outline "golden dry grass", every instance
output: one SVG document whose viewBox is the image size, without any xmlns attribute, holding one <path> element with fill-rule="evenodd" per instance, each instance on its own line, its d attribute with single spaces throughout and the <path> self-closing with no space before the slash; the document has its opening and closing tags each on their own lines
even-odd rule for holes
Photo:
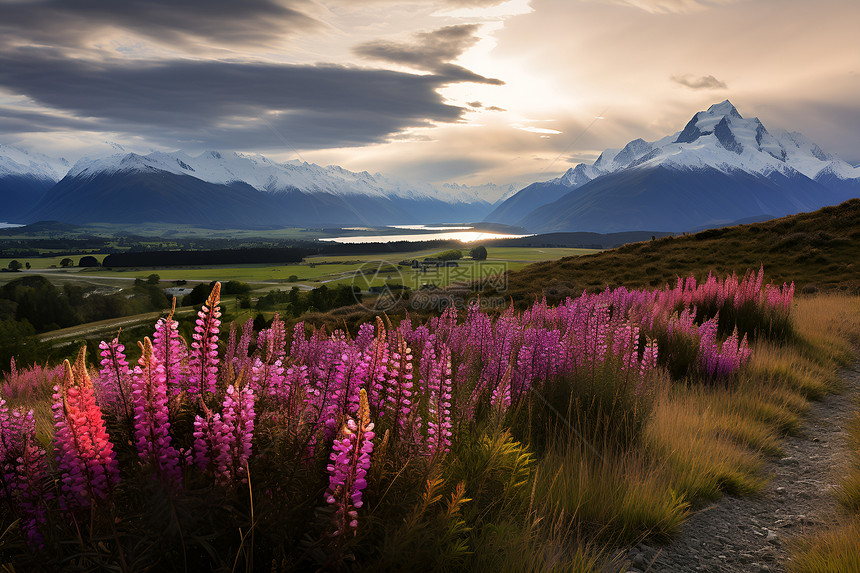
<svg viewBox="0 0 860 573">
<path fill-rule="evenodd" d="M 792 573 L 847 573 L 860 571 L 860 410 L 858 415 L 849 426 L 850 444 L 854 457 L 851 471 L 834 494 L 847 512 L 839 525 L 799 540 L 792 548 L 792 558 L 788 568 Z M 860 299 L 856 298 L 831 296 L 808 299 L 799 304 L 794 317 L 805 338 L 804 356 L 825 365 L 827 360 L 837 364 L 847 364 L 852 358 L 852 348 L 860 344 Z"/>
</svg>

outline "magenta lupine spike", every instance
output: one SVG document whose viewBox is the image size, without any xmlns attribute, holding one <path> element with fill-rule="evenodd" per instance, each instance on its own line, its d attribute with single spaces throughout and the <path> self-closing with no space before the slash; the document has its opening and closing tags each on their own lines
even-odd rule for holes
<svg viewBox="0 0 860 573">
<path fill-rule="evenodd" d="M 263 362 L 270 364 L 277 360 L 283 360 L 286 355 L 286 333 L 285 326 L 278 313 L 276 312 L 273 318 L 270 329 L 261 330 L 258 336 L 258 341 L 257 346 L 260 351 Z"/>
<path fill-rule="evenodd" d="M 132 383 L 133 391 L 135 443 L 139 456 L 143 462 L 151 465 L 157 476 L 165 483 L 174 486 L 181 486 L 181 473 L 179 465 L 179 452 L 171 445 L 170 426 L 167 402 L 168 400 L 164 365 L 159 363 L 153 354 L 152 343 L 146 336 L 143 345 L 139 343 L 142 354 L 134 370 Z"/>
<path fill-rule="evenodd" d="M 230 483 L 231 469 L 232 464 L 230 452 L 230 429 L 225 426 L 219 413 L 212 413 L 203 402 L 204 418 L 199 415 L 195 415 L 194 428 L 193 459 L 198 468 L 208 472 L 214 476 L 216 483 L 226 485 Z"/>
<path fill-rule="evenodd" d="M 199 312 L 192 338 L 189 370 L 188 393 L 193 394 L 205 392 L 214 393 L 216 388 L 218 372 L 218 338 L 220 323 L 220 282 L 216 282 L 210 295 L 203 307 Z"/>
<path fill-rule="evenodd" d="M 32 409 L 23 414 L 19 409 L 10 413 L 4 399 L 0 399 L 0 482 L 2 486 L 0 493 L 15 510 L 21 521 L 21 527 L 29 546 L 36 549 L 43 548 L 44 540 L 40 530 L 47 522 L 46 502 L 53 497 L 50 491 L 45 488 L 45 478 L 48 473 L 46 453 L 38 444 L 35 433 L 35 421 Z"/>
<path fill-rule="evenodd" d="M 634 391 L 634 396 L 641 397 L 649 390 L 646 386 L 650 372 L 654 371 L 657 367 L 658 351 L 657 341 L 653 340 L 649 340 L 646 345 L 644 350 L 639 372 L 640 379 Z"/>
<path fill-rule="evenodd" d="M 237 357 L 237 329 L 236 322 L 231 322 L 224 357 L 225 362 L 230 363 L 234 363 Z"/>
<path fill-rule="evenodd" d="M 229 385 L 223 404 L 221 419 L 228 434 L 228 443 L 230 462 L 229 470 L 232 480 L 247 483 L 247 464 L 252 452 L 252 443 L 255 417 L 254 404 L 254 392 L 248 387 L 237 390 L 233 385 Z"/>
<path fill-rule="evenodd" d="M 187 387 L 186 376 L 184 365 L 187 359 L 187 350 L 184 341 L 178 333 L 179 323 L 172 319 L 175 311 L 176 298 L 173 296 L 173 305 L 168 316 L 157 321 L 152 343 L 154 356 L 157 362 L 164 366 L 165 378 L 169 394 L 173 396 L 178 394 Z"/>
<path fill-rule="evenodd" d="M 503 413 L 507 411 L 511 403 L 511 394 L 510 377 L 507 373 L 499 382 L 498 384 L 491 394 L 491 405 L 495 408 Z"/>
<path fill-rule="evenodd" d="M 533 381 L 538 375 L 535 362 L 538 355 L 538 348 L 531 344 L 524 344 L 519 350 L 517 356 L 516 367 L 512 376 L 513 380 L 511 386 L 516 388 L 515 391 L 518 395 L 524 393 L 531 385 Z"/>
<path fill-rule="evenodd" d="M 375 329 L 374 324 L 367 322 L 360 325 L 358 333 L 355 339 L 355 346 L 362 350 L 366 350 L 374 338 Z"/>
<path fill-rule="evenodd" d="M 100 341 L 101 369 L 99 379 L 99 386 L 98 397 L 103 408 L 110 408 L 119 419 L 131 420 L 132 416 L 131 395 L 131 371 L 124 352 L 125 346 L 119 343 L 118 338 L 114 338 L 110 343 L 104 341 Z"/>
<path fill-rule="evenodd" d="M 406 435 L 406 428 L 412 409 L 413 367 L 411 350 L 400 332 L 397 332 L 393 350 L 390 355 L 389 361 L 385 411 L 391 422 L 391 427 L 395 437 L 401 437 Z"/>
<path fill-rule="evenodd" d="M 452 394 L 451 383 L 452 371 L 450 350 L 443 344 L 439 359 L 435 361 L 429 375 L 428 386 L 429 402 L 428 406 L 429 416 L 427 422 L 428 444 L 428 454 L 435 455 L 449 451 L 451 443 L 451 406 Z"/>
<path fill-rule="evenodd" d="M 421 355 L 419 361 L 419 384 L 423 392 L 432 387 L 430 380 L 438 366 L 436 358 L 435 343 L 435 334 L 428 334 L 422 341 Z"/>
<path fill-rule="evenodd" d="M 378 416 L 384 413 L 383 406 L 385 387 L 385 382 L 389 357 L 389 351 L 387 337 L 387 332 L 381 318 L 377 317 L 376 331 L 377 335 L 366 348 L 365 364 L 366 380 L 369 398 L 369 402 L 372 407 L 372 412 Z"/>
<path fill-rule="evenodd" d="M 342 355 L 336 366 L 336 373 L 334 389 L 332 397 L 336 402 L 340 414 L 356 414 L 359 406 L 359 391 L 365 384 L 369 364 L 365 359 L 365 354 L 352 347 L 348 347 Z"/>
<path fill-rule="evenodd" d="M 284 368 L 280 359 L 276 359 L 272 364 L 263 363 L 259 357 L 255 358 L 250 370 L 250 384 L 256 395 L 261 397 L 266 396 L 275 396 L 283 394 L 282 387 L 284 383 Z"/>
<path fill-rule="evenodd" d="M 361 389 L 357 421 L 350 417 L 342 427 L 332 447 L 331 462 L 327 467 L 329 474 L 329 486 L 325 495 L 326 502 L 335 507 L 334 530 L 331 535 L 336 538 L 356 534 L 358 525 L 358 511 L 363 505 L 363 492 L 367 485 L 366 476 L 371 463 L 371 456 L 373 449 L 374 425 L 370 420 L 370 413 L 366 391 Z"/>
<path fill-rule="evenodd" d="M 233 373 L 237 378 L 241 375 L 248 376 L 252 361 L 249 352 L 250 345 L 253 335 L 253 320 L 249 319 L 243 324 L 241 335 L 237 343 L 235 339 L 236 335 L 235 322 L 231 324 L 231 341 L 225 354 L 224 360 L 225 364 L 231 364 Z"/>
<path fill-rule="evenodd" d="M 60 477 L 60 505 L 62 509 L 72 511 L 85 508 L 107 498 L 119 479 L 118 464 L 100 410 L 96 404 L 92 384 L 84 364 L 85 346 L 80 353 L 73 369 L 68 360 L 64 361 L 65 376 L 62 386 L 54 386 L 53 409 L 55 425 L 54 448 Z"/>
<path fill-rule="evenodd" d="M 305 327 L 304 322 L 297 322 L 293 328 L 293 332 L 290 351 L 290 356 L 293 361 L 298 362 L 306 362 L 307 358 L 309 343 L 305 334 Z"/>
</svg>

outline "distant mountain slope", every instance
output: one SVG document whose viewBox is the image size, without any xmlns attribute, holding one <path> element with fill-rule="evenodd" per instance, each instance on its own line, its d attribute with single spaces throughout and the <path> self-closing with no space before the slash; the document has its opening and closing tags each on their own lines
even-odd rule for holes
<svg viewBox="0 0 860 573">
<path fill-rule="evenodd" d="M 521 306 L 544 294 L 552 304 L 587 289 L 591 291 L 619 285 L 637 288 L 674 283 L 677 276 L 686 277 L 692 273 L 705 278 L 708 272 L 724 275 L 733 272 L 741 274 L 764 263 L 767 280 L 777 283 L 795 281 L 799 290 L 838 288 L 860 295 L 860 199 L 852 199 L 839 205 L 759 223 L 703 231 L 698 233 L 630 244 L 597 254 L 537 263 L 508 274 L 507 289 L 501 294 Z"/>
<path fill-rule="evenodd" d="M 650 168 L 625 170 L 603 176 L 584 185 L 555 202 L 535 210 L 519 222 L 526 229 L 548 232 L 575 229 L 594 232 L 616 232 L 639 229 L 658 229 L 662 231 L 679 232 L 696 227 L 720 225 L 762 213 L 782 215 L 815 209 L 823 205 L 837 203 L 840 197 L 823 186 L 798 173 L 788 176 L 775 171 L 768 176 L 742 171 L 723 172 L 707 166 L 699 169 L 679 170 L 660 165 Z"/>
<path fill-rule="evenodd" d="M 484 221 L 513 225 L 517 225 L 519 221 L 523 219 L 524 214 L 555 201 L 603 173 L 594 167 L 581 164 L 558 178 L 543 182 L 537 182 L 525 187 L 501 203 L 486 217 Z"/>
<path fill-rule="evenodd" d="M 15 202 L 8 200 L 10 220 L 25 222 L 50 219 L 69 222 L 97 222 L 124 223 L 132 220 L 151 222 L 179 222 L 191 225 L 231 225 L 235 226 L 373 224 L 427 223 L 482 220 L 501 197 L 513 193 L 511 186 L 484 185 L 470 186 L 455 184 L 436 185 L 399 181 L 378 173 L 352 172 L 337 166 L 322 166 L 296 161 L 279 163 L 262 156 L 213 151 L 194 156 L 179 151 L 174 153 L 154 152 L 147 155 L 124 153 L 93 159 L 82 159 L 62 175 L 56 172 L 39 187 L 16 191 Z M 9 158 L 8 164 L 15 165 L 21 177 L 41 177 L 46 171 L 33 163 L 25 167 Z M 5 186 L 8 195 L 20 186 Z M 134 205 L 135 213 L 121 212 Z M 167 205 L 172 200 L 180 201 L 183 205 Z M 149 196 L 149 202 L 134 194 Z M 5 164 L 0 156 L 0 169 Z"/>
<path fill-rule="evenodd" d="M 0 175 L 0 222 L 17 222 L 22 221 L 32 208 L 57 181 L 49 179 L 40 179 L 25 175 L 10 175 L 4 176 Z"/>
<path fill-rule="evenodd" d="M 100 172 L 68 176 L 51 188 L 27 217 L 27 221 L 52 220 L 74 223 L 108 222 L 119 223 L 160 222 L 202 226 L 254 228 L 273 226 L 315 226 L 345 224 L 385 225 L 394 222 L 423 222 L 415 213 L 421 213 L 427 222 L 460 212 L 466 220 L 480 218 L 481 207 L 468 204 L 453 204 L 431 199 L 357 195 L 347 196 L 324 192 L 308 193 L 295 189 L 287 189 L 277 192 L 262 192 L 241 181 L 222 184 L 206 182 L 191 176 L 155 170 L 148 172 L 134 171 Z"/>
<path fill-rule="evenodd" d="M 0 145 L 0 222 L 18 222 L 63 175 L 68 168 L 68 163 L 62 159 L 54 159 L 40 154 L 32 153 L 13 147 Z"/>
<path fill-rule="evenodd" d="M 644 229 L 678 231 L 766 215 L 779 216 L 817 208 L 860 195 L 860 170 L 828 154 L 801 134 L 782 131 L 770 133 L 757 118 L 745 119 L 727 99 L 695 114 L 681 131 L 651 143 L 637 138 L 620 150 L 608 149 L 591 165 L 580 164 L 559 178 L 527 187 L 505 201 L 488 216 L 488 220 L 518 224 L 534 232 L 573 231 L 607 232 Z"/>
</svg>

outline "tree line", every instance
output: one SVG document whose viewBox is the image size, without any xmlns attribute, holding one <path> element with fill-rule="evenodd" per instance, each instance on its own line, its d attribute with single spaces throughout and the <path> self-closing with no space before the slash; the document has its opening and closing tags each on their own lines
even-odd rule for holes
<svg viewBox="0 0 860 573">
<path fill-rule="evenodd" d="M 202 251 L 155 251 L 116 253 L 106 256 L 101 266 L 108 268 L 121 267 L 151 267 L 201 265 L 265 264 L 270 263 L 284 263 L 301 262 L 304 257 L 314 253 L 312 249 L 288 247 L 280 248 L 223 249 Z"/>
</svg>

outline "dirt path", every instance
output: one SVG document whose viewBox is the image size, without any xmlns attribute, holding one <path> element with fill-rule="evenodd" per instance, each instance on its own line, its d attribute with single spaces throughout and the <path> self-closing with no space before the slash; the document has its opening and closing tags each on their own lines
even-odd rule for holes
<svg viewBox="0 0 860 573">
<path fill-rule="evenodd" d="M 154 325 L 158 318 L 164 315 L 162 310 L 153 312 L 93 322 L 56 330 L 39 335 L 40 340 L 44 342 L 88 337 L 93 334 L 114 331 L 122 327 L 133 326 L 142 323 L 150 322 Z M 193 309 L 182 309 L 175 312 L 177 317 L 193 314 Z"/>
<path fill-rule="evenodd" d="M 850 459 L 845 427 L 857 409 L 856 400 L 860 394 L 860 359 L 851 367 L 840 372 L 845 385 L 844 393 L 828 395 L 822 402 L 812 402 L 800 435 L 787 437 L 783 444 L 784 457 L 770 461 L 765 471 L 772 478 L 759 495 L 740 498 L 727 495 L 717 502 L 696 512 L 684 525 L 679 536 L 670 544 L 661 548 L 641 544 L 630 551 L 628 571 L 656 573 L 719 572 L 759 573 L 784 571 L 788 558 L 787 541 L 834 522 L 839 508 L 831 492 L 845 474 Z"/>
</svg>

